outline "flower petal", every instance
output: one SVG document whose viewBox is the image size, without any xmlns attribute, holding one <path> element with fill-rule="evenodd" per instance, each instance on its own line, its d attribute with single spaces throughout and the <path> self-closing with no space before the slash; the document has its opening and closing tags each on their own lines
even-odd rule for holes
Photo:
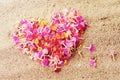
<svg viewBox="0 0 120 80">
<path fill-rule="evenodd" d="M 48 66 L 49 64 L 49 60 L 47 59 L 43 59 L 41 62 L 42 65 L 44 66 Z"/>
<path fill-rule="evenodd" d="M 93 44 L 91 44 L 89 48 L 89 49 L 91 52 L 95 51 L 95 48 Z"/>
</svg>

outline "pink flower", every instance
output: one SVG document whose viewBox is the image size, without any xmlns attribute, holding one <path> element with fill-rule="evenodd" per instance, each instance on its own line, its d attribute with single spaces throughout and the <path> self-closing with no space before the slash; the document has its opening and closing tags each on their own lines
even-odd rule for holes
<svg viewBox="0 0 120 80">
<path fill-rule="evenodd" d="M 48 54 L 48 49 L 43 49 L 42 52 L 44 54 Z"/>
<path fill-rule="evenodd" d="M 68 48 L 62 48 L 62 50 L 66 53 L 69 51 Z"/>
<path fill-rule="evenodd" d="M 90 59 L 90 66 L 92 67 L 96 67 L 96 57 L 94 57 Z"/>
<path fill-rule="evenodd" d="M 78 11 L 77 10 L 73 10 L 74 16 L 78 16 Z"/>
<path fill-rule="evenodd" d="M 85 48 L 89 49 L 90 53 L 91 52 L 95 51 L 95 48 L 93 44 L 92 44 L 88 47 L 83 46 L 83 48 Z"/>
<path fill-rule="evenodd" d="M 44 56 L 48 54 L 48 49 L 43 49 L 42 51 L 38 52 L 39 59 L 40 58 L 46 57 Z"/>
<path fill-rule="evenodd" d="M 19 37 L 16 35 L 14 35 L 13 38 L 15 45 L 18 45 L 20 42 Z"/>
<path fill-rule="evenodd" d="M 59 56 L 56 55 L 55 57 L 51 57 L 50 60 L 49 66 L 53 67 L 57 65 L 59 62 L 60 61 Z"/>
<path fill-rule="evenodd" d="M 107 54 L 110 56 L 112 56 L 116 54 L 115 51 L 116 50 L 109 50 L 111 51 Z"/>
<path fill-rule="evenodd" d="M 66 40 L 66 47 L 68 47 L 68 48 L 73 46 L 74 43 L 72 41 L 68 40 Z"/>
<path fill-rule="evenodd" d="M 22 24 L 25 24 L 29 22 L 26 20 L 21 20 L 20 23 L 20 24 L 24 25 Z"/>
<path fill-rule="evenodd" d="M 64 64 L 64 62 L 63 61 L 59 61 L 58 64 L 58 66 L 63 66 Z"/>
<path fill-rule="evenodd" d="M 59 24 L 60 22 L 59 18 L 61 17 L 59 11 L 58 13 L 54 13 L 52 17 L 52 21 L 56 24 Z"/>
<path fill-rule="evenodd" d="M 64 15 L 64 16 L 68 15 L 69 11 L 68 9 L 63 9 Z"/>
<path fill-rule="evenodd" d="M 46 33 L 50 33 L 50 27 L 49 26 L 45 26 L 47 27 L 43 28 L 43 32 Z"/>
<path fill-rule="evenodd" d="M 41 50 L 39 53 L 38 51 L 39 58 L 42 58 L 43 57 L 42 52 Z"/>
<path fill-rule="evenodd" d="M 36 60 L 40 57 L 39 56 L 38 53 L 34 53 L 33 59 Z"/>
<path fill-rule="evenodd" d="M 40 28 L 39 30 L 39 34 L 40 32 L 41 36 L 45 37 L 46 35 L 47 37 L 50 32 L 51 31 L 49 26 L 44 27 L 46 28 Z"/>
<path fill-rule="evenodd" d="M 71 41 L 74 43 L 77 41 L 76 37 L 72 37 Z"/>
<path fill-rule="evenodd" d="M 90 52 L 91 52 L 95 51 L 95 48 L 93 44 L 91 44 L 89 48 Z"/>
<path fill-rule="evenodd" d="M 68 59 L 72 56 L 71 55 L 70 53 L 65 53 L 66 57 L 65 55 L 64 59 Z"/>
<path fill-rule="evenodd" d="M 75 37 L 71 37 L 73 38 L 70 40 L 67 39 L 65 43 L 66 47 L 73 47 L 74 43 L 75 45 L 76 39 Z"/>
<path fill-rule="evenodd" d="M 44 66 L 48 66 L 49 64 L 49 60 L 47 59 L 42 59 L 41 64 Z"/>
<path fill-rule="evenodd" d="M 61 32 L 65 31 L 65 27 L 63 26 L 57 25 L 57 32 L 59 33 L 63 33 Z"/>
<path fill-rule="evenodd" d="M 113 59 L 111 60 L 115 60 L 115 54 L 116 56 L 115 50 L 109 50 L 111 51 L 107 54 Z"/>
<path fill-rule="evenodd" d="M 78 22 L 80 22 L 84 20 L 82 16 L 78 16 L 80 17 L 77 17 Z"/>
<path fill-rule="evenodd" d="M 19 40 L 18 36 L 16 34 L 15 36 L 14 34 L 13 39 L 15 42 Z"/>
</svg>

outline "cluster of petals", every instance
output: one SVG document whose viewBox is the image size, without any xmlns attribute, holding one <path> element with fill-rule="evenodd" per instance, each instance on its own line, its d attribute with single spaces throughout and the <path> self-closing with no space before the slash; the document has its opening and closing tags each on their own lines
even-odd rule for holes
<svg viewBox="0 0 120 80">
<path fill-rule="evenodd" d="M 86 21 L 83 17 L 78 14 L 78 11 L 74 10 L 69 10 L 65 9 L 65 10 L 58 12 L 57 12 L 52 15 L 52 19 L 49 25 L 45 19 L 44 21 L 44 19 L 40 21 L 35 19 L 29 19 L 31 20 L 24 19 L 26 20 L 21 20 L 17 26 L 16 27 L 13 37 L 15 44 L 19 47 L 22 52 L 26 54 L 32 59 L 39 62 L 40 63 L 44 66 L 49 66 L 54 68 L 56 72 L 59 72 L 61 70 L 61 66 L 65 65 L 73 54 L 75 53 L 73 49 L 74 49 L 80 46 L 81 44 L 80 40 L 86 29 L 87 29 L 88 25 Z"/>
</svg>

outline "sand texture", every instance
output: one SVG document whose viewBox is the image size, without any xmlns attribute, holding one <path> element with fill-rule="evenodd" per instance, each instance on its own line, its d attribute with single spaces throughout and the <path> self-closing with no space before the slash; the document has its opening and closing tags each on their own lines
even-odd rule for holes
<svg viewBox="0 0 120 80">
<path fill-rule="evenodd" d="M 0 0 L 0 80 L 120 80 L 120 0 Z M 40 19 L 44 18 L 50 21 L 52 13 L 61 10 L 65 8 L 70 9 L 75 9 L 79 11 L 81 15 L 83 15 L 88 22 L 90 26 L 86 32 L 83 37 L 85 38 L 85 45 L 88 46 L 92 43 L 96 46 L 96 50 L 94 53 L 90 53 L 87 49 L 82 49 L 82 50 L 84 54 L 84 58 L 80 58 L 78 54 L 75 55 L 70 61 L 68 65 L 63 67 L 61 72 L 57 74 L 53 72 L 51 68 L 45 67 L 46 68 L 43 67 L 38 63 L 29 59 L 26 55 L 22 54 L 19 50 L 14 44 L 12 40 L 12 34 L 14 29 L 14 25 L 19 21 L 22 19 L 28 19 L 32 17 L 36 17 L 35 18 L 39 17 Z M 91 68 L 89 65 L 89 58 L 94 55 L 97 55 L 97 68 Z M 115 50 L 117 54 L 117 58 L 116 61 L 112 61 L 110 57 L 107 54 L 110 49 L 111 51 L 111 48 Z"/>
</svg>

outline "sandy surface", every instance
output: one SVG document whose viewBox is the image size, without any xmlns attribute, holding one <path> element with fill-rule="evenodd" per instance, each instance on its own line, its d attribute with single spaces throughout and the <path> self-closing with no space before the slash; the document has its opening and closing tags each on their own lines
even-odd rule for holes
<svg viewBox="0 0 120 80">
<path fill-rule="evenodd" d="M 120 80 L 120 28 L 120 0 L 0 0 L 0 80 Z M 82 50 L 84 54 L 84 58 L 79 58 L 79 55 L 75 54 L 77 55 L 71 59 L 69 65 L 63 67 L 62 71 L 58 74 L 54 73 L 50 68 L 45 68 L 40 65 L 40 64 L 29 59 L 26 55 L 22 54 L 21 53 L 14 45 L 12 39 L 12 33 L 14 28 L 14 24 L 21 19 L 34 17 L 45 18 L 49 21 L 51 17 L 52 12 L 57 11 L 62 9 L 64 8 L 72 9 L 76 9 L 86 18 L 89 23 L 90 27 L 86 32 L 84 36 L 86 45 L 89 46 L 89 44 L 93 43 L 96 47 L 97 48 L 95 52 L 91 54 L 88 50 L 84 49 Z M 89 57 L 94 55 L 98 56 L 97 64 L 97 68 L 91 68 L 89 65 Z M 107 56 L 108 51 L 112 49 L 114 49 L 118 53 L 116 61 L 112 61 L 110 57 Z"/>
</svg>

